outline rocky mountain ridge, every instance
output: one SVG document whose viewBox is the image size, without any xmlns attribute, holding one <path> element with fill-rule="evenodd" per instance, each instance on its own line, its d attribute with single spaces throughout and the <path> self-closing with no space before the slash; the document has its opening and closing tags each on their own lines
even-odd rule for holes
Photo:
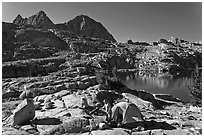
<svg viewBox="0 0 204 137">
<path fill-rule="evenodd" d="M 116 42 L 116 40 L 114 38 L 103 25 L 99 22 L 97 22 L 86 15 L 80 15 L 71 20 L 66 23 L 62 24 L 54 24 L 49 18 L 44 11 L 39 11 L 38 13 L 27 18 L 23 18 L 19 13 L 17 16 L 13 21 L 13 25 L 14 24 L 21 26 L 27 26 L 31 25 L 35 27 L 48 28 L 54 28 L 61 29 L 69 31 L 78 35 L 81 35 L 91 37 L 102 38 L 100 39 L 110 40 L 114 42 Z"/>
<path fill-rule="evenodd" d="M 18 15 L 13 21 L 14 24 L 22 26 L 23 25 L 32 25 L 36 27 L 45 27 L 47 28 L 54 27 L 54 24 L 45 13 L 44 11 L 40 11 L 36 14 L 31 16 L 32 17 L 24 18 L 19 14 Z"/>
</svg>

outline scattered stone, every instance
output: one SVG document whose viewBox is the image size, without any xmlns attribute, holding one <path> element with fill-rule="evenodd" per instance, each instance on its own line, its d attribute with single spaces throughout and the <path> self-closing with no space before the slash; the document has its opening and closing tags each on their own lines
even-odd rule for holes
<svg viewBox="0 0 204 137">
<path fill-rule="evenodd" d="M 42 103 L 40 102 L 35 102 L 34 106 L 35 104 L 35 110 L 39 110 L 41 106 Z"/>
<path fill-rule="evenodd" d="M 92 86 L 86 89 L 86 90 L 91 92 L 98 93 L 101 89 L 101 85 L 100 84 L 98 85 Z"/>
<path fill-rule="evenodd" d="M 52 98 L 52 95 L 47 95 L 44 99 L 45 104 L 47 102 L 51 102 Z"/>
<path fill-rule="evenodd" d="M 180 122 L 177 120 L 172 120 L 164 119 L 161 121 L 163 121 L 173 126 L 176 125 L 176 126 L 180 126 Z"/>
<path fill-rule="evenodd" d="M 71 117 L 71 114 L 68 112 L 67 112 L 62 115 L 61 116 Z"/>
<path fill-rule="evenodd" d="M 87 108 L 89 106 L 86 98 L 84 97 L 82 97 L 81 100 L 81 107 L 83 108 Z"/>
<path fill-rule="evenodd" d="M 174 130 L 165 130 L 165 134 L 170 135 L 194 135 L 191 133 L 187 130 L 181 129 L 182 128 L 178 128 Z M 154 132 L 154 135 L 161 135 L 158 133 Z M 164 133 L 164 131 L 161 132 Z"/>
<path fill-rule="evenodd" d="M 67 133 L 65 134 L 73 133 L 77 133 L 82 132 L 82 133 L 86 131 L 87 131 L 86 126 L 89 125 L 89 121 L 87 119 L 81 118 L 76 118 L 72 119 L 69 119 L 71 120 L 67 121 L 60 125 L 47 130 L 39 134 L 44 135 L 57 135 L 55 134 L 61 135 Z"/>
<path fill-rule="evenodd" d="M 132 132 L 143 131 L 145 130 L 145 128 L 141 126 L 139 126 L 137 127 L 132 129 Z"/>
<path fill-rule="evenodd" d="M 67 89 L 76 89 L 77 88 L 77 84 L 75 82 L 72 82 L 64 84 L 66 85 Z"/>
<path fill-rule="evenodd" d="M 56 88 L 56 92 L 58 92 L 62 90 L 66 90 L 68 88 L 66 86 L 62 84 L 63 85 L 58 85 L 54 88 Z"/>
<path fill-rule="evenodd" d="M 89 121 L 90 125 L 90 131 L 96 130 L 98 128 L 94 119 L 90 119 Z"/>
<path fill-rule="evenodd" d="M 160 114 L 170 116 L 170 114 L 168 112 L 164 111 L 160 111 Z"/>
<path fill-rule="evenodd" d="M 78 95 L 70 94 L 72 95 L 67 95 L 62 98 L 64 101 L 67 107 L 68 108 L 72 108 L 81 106 L 81 100 L 80 102 L 81 96 L 82 95 Z"/>
<path fill-rule="evenodd" d="M 70 90 L 61 90 L 61 91 L 54 94 L 57 98 L 60 98 L 67 95 L 71 94 L 73 92 Z"/>
<path fill-rule="evenodd" d="M 17 90 L 13 88 L 14 89 L 10 89 L 6 92 L 2 94 L 2 99 L 4 99 L 12 97 L 16 98 L 20 96 L 18 95 L 22 94 Z"/>
<path fill-rule="evenodd" d="M 91 84 L 92 83 L 88 82 L 83 83 L 78 81 L 77 84 L 78 84 L 78 88 L 81 90 L 84 90 L 88 88 Z"/>
<path fill-rule="evenodd" d="M 91 76 L 93 77 L 89 77 L 89 78 L 91 82 L 92 87 L 93 86 L 97 84 L 96 77 L 97 76 Z"/>
<path fill-rule="evenodd" d="M 132 132 L 131 135 L 151 135 L 150 132 L 151 131 L 142 131 L 138 132 Z"/>
<path fill-rule="evenodd" d="M 80 135 L 92 135 L 91 132 L 85 132 L 87 133 L 83 133 Z"/>
<path fill-rule="evenodd" d="M 186 118 L 189 120 L 196 120 L 198 119 L 191 115 Z"/>
<path fill-rule="evenodd" d="M 124 130 L 126 129 L 120 128 L 115 128 L 111 129 L 101 130 L 96 130 L 91 132 L 92 135 L 131 135 L 126 131 Z"/>
<path fill-rule="evenodd" d="M 111 127 L 106 123 L 99 123 L 99 130 L 103 130 L 108 129 Z"/>
<path fill-rule="evenodd" d="M 195 130 L 198 130 L 198 132 L 201 136 L 202 134 L 202 128 L 200 128 Z"/>
<path fill-rule="evenodd" d="M 190 106 L 189 111 L 194 112 L 201 113 L 202 108 L 200 107 L 198 107 Z"/>
<path fill-rule="evenodd" d="M 81 78 L 81 82 L 85 83 L 86 82 L 91 82 L 89 78 L 90 77 L 86 77 L 82 79 Z"/>
<path fill-rule="evenodd" d="M 11 127 L 4 127 L 6 128 L 3 127 L 2 131 L 2 135 L 29 135 L 29 133 L 23 130 L 16 129 Z"/>
<path fill-rule="evenodd" d="M 45 109 L 52 109 L 54 107 L 53 102 L 49 101 L 47 101 L 46 103 L 45 101 L 44 107 L 45 105 Z"/>
<path fill-rule="evenodd" d="M 185 128 L 186 126 L 187 128 L 194 127 L 194 126 L 190 121 L 186 121 L 182 123 L 181 126 L 181 127 Z"/>
<path fill-rule="evenodd" d="M 45 101 L 45 99 L 47 95 L 40 95 L 42 96 L 37 96 L 33 99 L 34 101 L 35 102 L 39 102 L 44 103 Z"/>
<path fill-rule="evenodd" d="M 35 127 L 32 125 L 25 125 L 21 127 L 20 130 L 23 130 L 32 135 L 39 135 L 39 131 L 38 131 L 37 127 Z"/>
</svg>

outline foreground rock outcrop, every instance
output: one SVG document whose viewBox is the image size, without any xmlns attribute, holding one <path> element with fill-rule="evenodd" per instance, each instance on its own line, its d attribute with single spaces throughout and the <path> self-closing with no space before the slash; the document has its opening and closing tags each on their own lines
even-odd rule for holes
<svg viewBox="0 0 204 137">
<path fill-rule="evenodd" d="M 120 128 L 108 128 L 104 130 L 90 130 L 90 118 L 93 117 L 96 125 L 97 125 L 105 120 L 105 115 L 99 111 L 91 115 L 90 116 L 89 110 L 94 110 L 94 95 L 90 88 L 84 91 L 77 91 L 74 93 L 68 93 L 61 95 L 62 99 L 66 102 L 64 107 L 63 102 L 59 97 L 59 99 L 55 98 L 59 94 L 54 94 L 36 96 L 34 99 L 35 108 L 35 117 L 30 124 L 34 124 L 38 126 L 34 128 L 28 124 L 26 124 L 21 126 L 17 134 L 47 134 L 51 135 L 56 134 L 82 134 L 95 135 L 99 134 L 104 135 L 156 135 L 165 134 L 188 135 L 186 134 L 196 135 L 201 134 L 202 128 L 202 114 L 201 108 L 195 107 L 188 104 L 184 104 L 181 102 L 172 102 L 174 99 L 169 96 L 166 98 L 167 95 L 162 96 L 161 94 L 157 96 L 168 102 L 169 100 L 174 104 L 165 106 L 163 110 L 155 110 L 153 106 L 151 108 L 151 102 L 140 99 L 130 93 L 124 93 L 127 95 L 121 100 L 128 100 L 138 106 L 141 112 L 144 116 L 145 122 L 140 122 L 134 125 L 131 125 L 132 129 Z M 85 110 L 80 108 L 81 104 L 81 100 L 82 96 L 86 98 L 90 107 L 89 109 Z M 5 119 L 3 129 L 3 134 L 12 134 L 11 129 L 7 123 Z M 52 103 L 54 107 L 48 108 L 45 107 L 49 99 Z M 5 112 L 5 106 L 3 102 L 3 109 Z M 12 101 L 9 105 L 12 106 Z M 140 125 L 144 128 L 139 128 Z M 144 105 L 148 105 L 147 107 Z"/>
<path fill-rule="evenodd" d="M 21 104 L 19 104 L 15 110 L 14 109 L 13 115 L 10 116 L 9 121 L 11 125 L 16 126 L 23 125 L 21 124 L 27 123 L 35 117 L 35 107 L 33 101 L 29 99 L 26 99 L 22 101 Z"/>
</svg>

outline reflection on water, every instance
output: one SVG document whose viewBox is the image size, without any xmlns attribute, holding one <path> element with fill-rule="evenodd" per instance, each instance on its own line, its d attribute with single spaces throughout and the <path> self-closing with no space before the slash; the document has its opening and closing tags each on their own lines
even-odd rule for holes
<svg viewBox="0 0 204 137">
<path fill-rule="evenodd" d="M 181 99 L 186 102 L 188 102 L 190 101 L 190 97 L 188 87 L 190 81 L 190 77 L 188 76 L 165 76 L 160 75 L 153 72 L 152 74 L 148 73 L 139 72 L 133 73 L 127 72 L 129 73 L 119 73 L 118 75 L 121 80 L 125 85 L 131 89 L 144 90 L 153 93 L 155 93 L 170 94 Z"/>
</svg>

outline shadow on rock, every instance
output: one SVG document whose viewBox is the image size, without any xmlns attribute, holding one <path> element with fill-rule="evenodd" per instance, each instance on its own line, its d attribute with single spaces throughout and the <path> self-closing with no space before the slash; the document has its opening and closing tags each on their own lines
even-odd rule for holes
<svg viewBox="0 0 204 137">
<path fill-rule="evenodd" d="M 27 133 L 35 135 L 39 135 L 40 133 L 38 129 L 36 128 L 33 128 L 25 130 Z"/>
<path fill-rule="evenodd" d="M 57 125 L 62 124 L 61 120 L 57 118 L 53 118 L 46 117 L 46 118 L 35 119 L 31 122 L 34 124 L 37 125 Z"/>
<path fill-rule="evenodd" d="M 165 122 L 158 122 L 151 120 L 153 121 L 147 121 L 141 122 L 143 121 L 139 122 L 129 123 L 122 125 L 123 128 L 131 129 L 135 128 L 139 126 L 141 126 L 145 128 L 145 130 L 151 130 L 158 129 L 171 130 L 176 129 L 175 127 Z"/>
<path fill-rule="evenodd" d="M 87 106 L 86 108 L 82 108 L 80 106 L 80 110 L 81 109 L 87 114 L 88 114 L 88 117 L 85 117 L 89 119 L 94 118 L 92 116 L 93 114 L 97 116 L 102 116 L 106 115 L 106 112 L 105 112 L 99 109 L 101 108 L 99 107 Z"/>
<path fill-rule="evenodd" d="M 134 95 L 146 101 L 148 101 L 152 103 L 156 110 L 157 109 L 163 109 L 164 107 L 165 106 L 172 105 L 172 103 L 167 102 L 160 100 L 156 99 L 151 93 L 146 92 L 142 90 L 141 91 L 133 90 L 127 88 L 123 88 L 123 93 L 129 93 Z"/>
</svg>

